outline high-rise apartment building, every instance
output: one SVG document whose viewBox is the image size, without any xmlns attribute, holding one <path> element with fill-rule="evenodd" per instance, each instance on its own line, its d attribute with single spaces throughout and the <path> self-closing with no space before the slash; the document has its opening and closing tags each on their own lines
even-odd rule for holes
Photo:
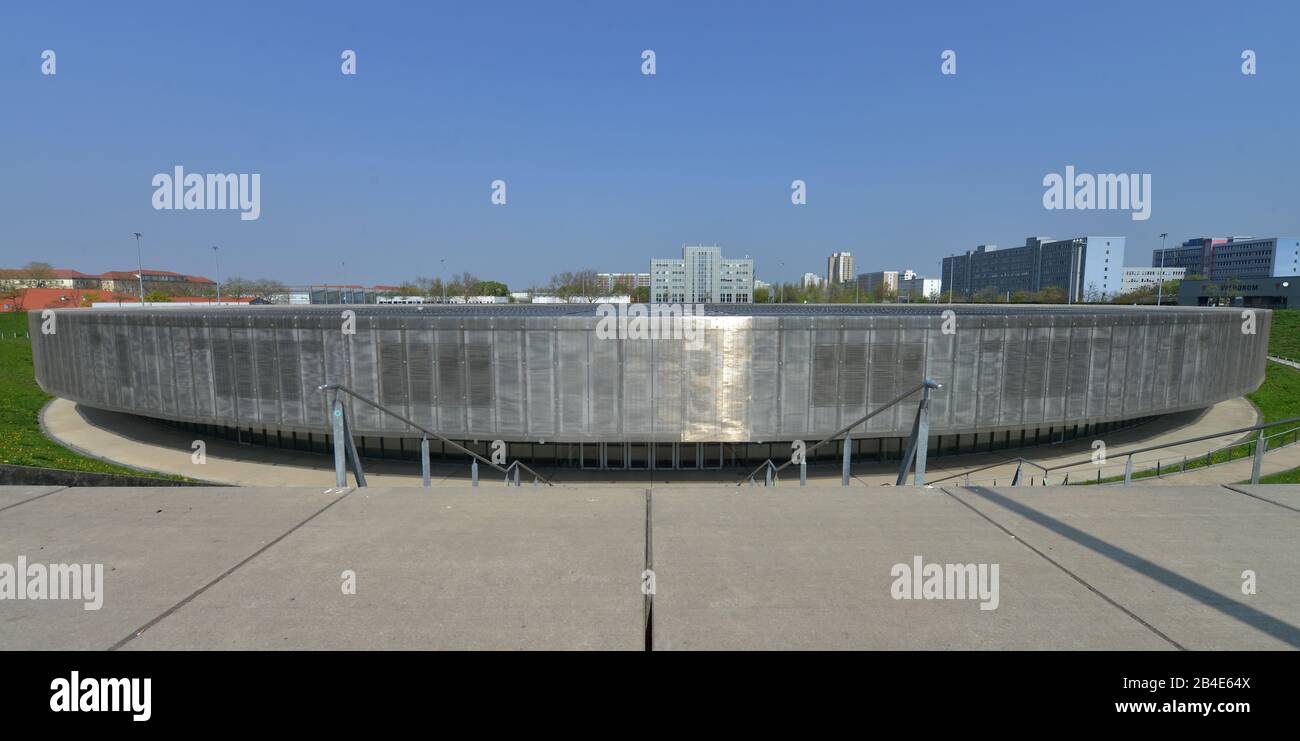
<svg viewBox="0 0 1300 741">
<path fill-rule="evenodd" d="M 854 265 L 852 255 L 848 252 L 836 252 L 828 257 L 827 281 L 828 285 L 833 286 L 852 280 L 854 273 Z"/>
</svg>

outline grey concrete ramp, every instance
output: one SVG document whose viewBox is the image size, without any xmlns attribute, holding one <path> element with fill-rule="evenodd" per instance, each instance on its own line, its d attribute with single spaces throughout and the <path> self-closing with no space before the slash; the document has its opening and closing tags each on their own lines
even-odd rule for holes
<svg viewBox="0 0 1300 741">
<path fill-rule="evenodd" d="M 14 485 L 10 486 L 0 486 L 0 511 L 16 505 L 54 493 L 67 487 L 59 486 L 37 486 Z"/>
<path fill-rule="evenodd" d="M 1300 514 L 1300 485 L 1260 485 L 1234 484 L 1226 487 L 1237 492 L 1264 500 L 1295 510 Z"/>
<path fill-rule="evenodd" d="M 338 499 L 338 493 L 326 494 L 323 489 L 151 488 L 69 488 L 0 512 L 0 563 L 15 564 L 21 555 L 30 564 L 103 564 L 103 604 L 99 610 L 85 610 L 83 601 L 18 599 L 0 602 L 0 649 L 107 649 Z"/>
<path fill-rule="evenodd" d="M 597 487 L 572 490 L 483 486 L 476 489 L 369 488 L 356 490 L 336 506 L 125 645 L 129 649 L 644 649 L 643 598 L 640 587 L 644 558 L 645 505 L 643 492 Z M 344 594 L 344 571 L 355 573 L 355 594 Z"/>
<path fill-rule="evenodd" d="M 793 486 L 779 489 L 669 490 L 653 492 L 653 541 L 656 584 L 653 633 L 655 649 L 1169 649 L 1171 644 L 939 489 L 895 488 L 810 489 Z M 910 564 L 919 555 L 925 564 L 999 564 L 999 604 L 995 610 L 981 610 L 978 599 L 895 599 L 891 591 L 895 564 Z"/>
<path fill-rule="evenodd" d="M 1218 486 L 1201 487 L 1089 487 L 1085 493 L 1052 488 L 951 489 L 953 495 L 1043 553 L 1182 647 L 1193 649 L 1292 649 L 1300 647 L 1300 596 L 1300 514 Z M 1243 571 L 1255 572 L 1256 594 L 1243 595 Z"/>
</svg>

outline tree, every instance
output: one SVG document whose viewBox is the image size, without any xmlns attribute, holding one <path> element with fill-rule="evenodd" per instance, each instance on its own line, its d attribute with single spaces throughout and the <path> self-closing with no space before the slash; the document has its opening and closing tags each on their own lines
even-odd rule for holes
<svg viewBox="0 0 1300 741">
<path fill-rule="evenodd" d="M 43 262 L 29 262 L 23 269 L 30 278 L 44 279 L 53 278 L 54 274 L 53 268 L 50 264 Z"/>
<path fill-rule="evenodd" d="M 753 299 L 754 303 L 767 303 L 770 299 L 770 289 L 765 287 L 761 288 L 755 288 L 753 294 Z"/>
<path fill-rule="evenodd" d="M 1049 286 L 1040 290 L 1035 297 L 1036 303 L 1066 303 L 1066 297 L 1064 290 L 1056 286 Z"/>
<path fill-rule="evenodd" d="M 479 282 L 476 295 L 503 297 L 509 295 L 509 290 L 506 284 L 496 281 L 487 280 Z"/>
<path fill-rule="evenodd" d="M 0 289 L 0 303 L 9 304 L 15 312 L 19 312 L 23 311 L 23 299 L 25 295 L 25 289 L 17 286 L 11 286 L 7 285 Z"/>
<path fill-rule="evenodd" d="M 482 295 L 479 293 L 481 281 L 471 273 L 467 272 L 463 272 L 460 276 L 454 276 L 450 282 L 445 286 L 448 296 L 459 295 L 466 298 L 476 295 Z"/>
<path fill-rule="evenodd" d="M 172 301 L 172 296 L 169 294 L 162 291 L 153 290 L 145 294 L 144 300 L 149 303 L 166 303 Z"/>
<path fill-rule="evenodd" d="M 550 280 L 549 289 L 557 296 L 566 300 L 570 298 L 582 296 L 590 300 L 597 291 L 597 272 L 589 268 L 577 271 L 566 271 L 552 275 Z"/>
</svg>

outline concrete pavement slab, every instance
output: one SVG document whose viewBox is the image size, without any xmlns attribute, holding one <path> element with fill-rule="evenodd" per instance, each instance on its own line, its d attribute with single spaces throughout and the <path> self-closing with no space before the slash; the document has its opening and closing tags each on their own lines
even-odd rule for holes
<svg viewBox="0 0 1300 741">
<path fill-rule="evenodd" d="M 950 489 L 954 496 L 994 520 L 1181 645 L 1191 649 L 1300 649 L 1300 559 L 1296 555 L 1300 518 L 1274 505 L 1215 486 L 1201 487 L 1097 487 L 1081 493 L 1048 487 Z M 1242 594 L 1246 570 L 1254 573 L 1256 594 Z"/>
<path fill-rule="evenodd" d="M 1296 510 L 1300 510 L 1300 485 L 1278 484 L 1264 485 L 1234 484 L 1227 487 L 1227 488 L 1278 504 Z"/>
<path fill-rule="evenodd" d="M 482 486 L 476 489 L 369 488 L 356 490 L 347 499 L 129 643 L 127 649 L 644 649 L 643 598 L 640 587 L 644 558 L 645 505 L 643 492 L 589 487 L 579 491 L 524 487 Z M 344 571 L 355 574 L 355 594 L 344 594 Z"/>
<path fill-rule="evenodd" d="M 1080 649 L 1088 648 L 1167 649 L 1172 645 L 940 490 L 911 487 L 808 489 L 793 486 L 776 491 L 744 488 L 727 492 L 674 489 L 653 492 L 653 542 L 657 592 L 654 604 L 654 642 L 657 649 Z M 891 595 L 895 564 L 910 564 L 919 555 L 925 564 L 999 564 L 999 601 L 996 609 L 982 611 L 977 600 L 896 599 Z"/>
<path fill-rule="evenodd" d="M 338 498 L 322 489 L 249 489 L 196 487 L 102 488 L 71 488 L 0 512 L 0 563 L 15 565 L 20 555 L 30 564 L 103 564 L 103 601 L 100 610 L 86 610 L 82 600 L 7 599 L 0 602 L 0 649 L 107 649 Z"/>
</svg>

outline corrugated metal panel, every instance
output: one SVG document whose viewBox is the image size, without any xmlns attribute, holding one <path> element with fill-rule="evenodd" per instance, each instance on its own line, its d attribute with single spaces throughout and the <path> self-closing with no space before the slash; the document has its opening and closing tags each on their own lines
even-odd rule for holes
<svg viewBox="0 0 1300 741">
<path fill-rule="evenodd" d="M 956 334 L 942 333 L 944 306 L 711 308 L 701 342 L 691 347 L 682 338 L 596 340 L 594 309 L 587 307 L 413 311 L 357 307 L 356 335 L 342 335 L 338 308 L 60 312 L 62 332 L 41 337 L 39 316 L 32 316 L 34 362 L 45 389 L 94 406 L 224 425 L 326 431 L 328 422 L 319 383 L 342 382 L 445 434 L 482 439 L 753 441 L 815 440 L 916 384 L 927 373 L 945 386 L 933 395 L 933 434 L 1116 420 L 1207 404 L 1249 391 L 1262 379 L 1270 313 L 1258 311 L 1256 335 L 1242 334 L 1241 310 L 1108 307 L 956 307 Z M 913 398 L 854 432 L 885 436 L 906 435 L 917 401 Z M 404 424 L 352 403 L 354 430 L 367 435 L 404 433 Z"/>
<path fill-rule="evenodd" d="M 525 332 L 526 356 L 527 407 L 528 413 L 527 428 L 529 433 L 537 439 L 545 439 L 557 433 L 557 397 L 554 373 L 556 365 L 554 354 L 555 332 L 549 329 Z"/>
</svg>

